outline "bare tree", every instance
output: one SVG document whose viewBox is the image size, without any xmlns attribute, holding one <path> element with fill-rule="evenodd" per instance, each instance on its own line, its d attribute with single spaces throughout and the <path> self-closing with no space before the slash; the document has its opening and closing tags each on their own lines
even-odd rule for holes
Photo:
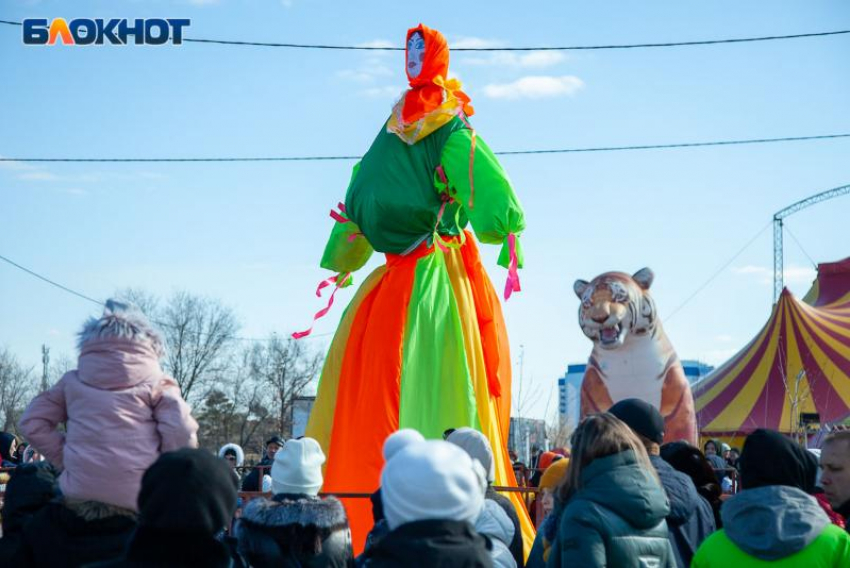
<svg viewBox="0 0 850 568">
<path fill-rule="evenodd" d="M 253 376 L 251 365 L 254 357 L 254 346 L 250 346 L 239 352 L 227 366 L 227 371 L 210 382 L 210 387 L 204 398 L 197 417 L 201 426 L 200 435 L 201 445 L 213 451 L 225 443 L 234 442 L 245 448 L 247 453 L 253 448 L 261 448 L 263 428 L 269 428 L 269 420 L 273 414 L 273 397 L 267 383 L 261 378 Z"/>
<path fill-rule="evenodd" d="M 23 367 L 14 355 L 7 348 L 0 348 L 0 413 L 2 413 L 2 430 L 17 433 L 17 422 L 31 398 L 37 391 L 37 382 L 36 375 L 33 369 Z"/>
<path fill-rule="evenodd" d="M 278 429 L 285 436 L 291 435 L 292 427 L 292 409 L 295 398 L 302 396 L 316 378 L 321 367 L 322 357 L 320 353 L 311 353 L 304 342 L 299 342 L 292 339 L 283 340 L 274 334 L 266 343 L 255 345 L 250 356 L 251 366 L 251 375 L 260 383 L 271 389 Z"/>
<path fill-rule="evenodd" d="M 524 376 L 524 370 L 525 350 L 523 345 L 521 345 L 518 365 L 519 369 L 518 376 L 514 375 L 515 378 L 512 396 L 512 408 L 514 416 L 520 418 L 527 418 L 528 412 L 538 404 L 543 396 L 542 386 L 534 382 L 534 377 L 530 377 L 530 384 L 526 384 Z"/>
<path fill-rule="evenodd" d="M 77 361 L 66 353 L 60 353 L 55 357 L 51 357 L 48 372 L 49 386 L 52 386 L 61 379 L 64 374 L 77 368 Z"/>
<path fill-rule="evenodd" d="M 140 288 L 128 288 L 116 292 L 115 297 L 131 302 L 150 318 L 155 318 L 159 310 L 160 301 L 157 296 Z"/>
<path fill-rule="evenodd" d="M 187 292 L 176 292 L 163 303 L 154 296 L 140 289 L 127 289 L 117 295 L 136 304 L 162 330 L 166 343 L 166 355 L 163 367 L 165 371 L 175 379 L 180 387 L 183 397 L 191 402 L 196 402 L 203 397 L 191 395 L 212 385 L 216 378 L 226 374 L 230 351 L 239 328 L 239 323 L 232 309 L 213 299 L 193 295 Z"/>
</svg>

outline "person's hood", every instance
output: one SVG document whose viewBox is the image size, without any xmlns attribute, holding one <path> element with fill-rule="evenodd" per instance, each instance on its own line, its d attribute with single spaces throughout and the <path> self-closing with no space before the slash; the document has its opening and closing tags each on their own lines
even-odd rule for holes
<svg viewBox="0 0 850 568">
<path fill-rule="evenodd" d="M 134 512 L 123 508 L 95 501 L 81 501 L 66 498 L 52 501 L 34 516 L 27 525 L 40 526 L 39 518 L 46 519 L 51 527 L 58 527 L 65 533 L 71 536 L 122 534 L 130 534 L 137 525 L 137 518 Z"/>
<path fill-rule="evenodd" d="M 250 501 L 243 511 L 242 521 L 265 528 L 299 525 L 304 527 L 312 525 L 320 529 L 332 530 L 339 530 L 347 527 L 347 519 L 345 511 L 340 501 L 333 497 L 323 499 L 310 495 L 279 495 L 272 499 L 258 498 Z"/>
<path fill-rule="evenodd" d="M 156 353 L 147 344 L 121 338 L 108 338 L 87 341 L 82 349 L 79 357 L 77 375 L 80 381 L 92 387 L 103 390 L 116 390 L 130 388 L 154 376 L 163 375 Z"/>
<path fill-rule="evenodd" d="M 477 460 L 485 470 L 488 483 L 493 483 L 495 480 L 495 468 L 493 452 L 488 439 L 480 432 L 472 428 L 466 427 L 462 427 L 457 429 L 449 435 L 446 441 L 455 445 L 463 449 L 472 458 Z"/>
<path fill-rule="evenodd" d="M 670 512 L 668 501 L 663 489 L 651 473 L 643 470 L 632 450 L 628 450 L 596 459 L 585 468 L 581 476 L 582 486 L 574 498 L 582 498 L 599 504 L 614 512 L 638 529 L 647 529 L 657 526 Z"/>
<path fill-rule="evenodd" d="M 238 467 L 243 465 L 244 461 L 244 452 L 242 448 L 237 444 L 233 443 L 229 443 L 224 445 L 219 449 L 218 456 L 223 459 L 227 450 L 232 450 L 235 452 L 237 460 L 236 461 L 236 466 Z"/>
<path fill-rule="evenodd" d="M 16 456 L 11 455 L 10 450 L 12 443 L 17 439 L 13 434 L 6 432 L 0 432 L 0 461 L 3 461 L 12 463 L 16 463 Z"/>
<path fill-rule="evenodd" d="M 692 480 L 686 475 L 676 470 L 659 456 L 650 456 L 650 460 L 655 468 L 669 501 L 670 511 L 666 518 L 669 526 L 677 526 L 683 524 L 689 520 L 699 505 L 700 497 Z"/>
<path fill-rule="evenodd" d="M 189 531 L 215 535 L 229 523 L 237 506 L 237 482 L 229 466 L 210 452 L 198 449 L 183 448 L 179 450 L 162 454 L 144 473 L 138 498 L 141 526 L 174 532 Z"/>
<path fill-rule="evenodd" d="M 796 488 L 776 485 L 745 490 L 731 498 L 721 507 L 721 516 L 726 534 L 741 550 L 750 555 L 765 561 L 772 561 L 787 557 L 802 550 L 818 537 L 830 521 L 813 497 Z"/>
<path fill-rule="evenodd" d="M 761 487 L 782 485 L 796 488 L 807 493 L 812 493 L 815 487 L 818 467 L 817 459 L 809 452 L 778 432 L 759 428 L 747 437 L 740 458 L 741 485 L 745 490 Z"/>
<path fill-rule="evenodd" d="M 114 299 L 108 299 L 105 304 L 103 313 L 100 318 L 89 318 L 84 324 L 78 335 L 78 347 L 81 352 L 86 345 L 92 342 L 104 339 L 122 339 L 135 343 L 146 345 L 154 352 L 157 358 L 162 357 L 165 351 L 165 341 L 160 331 L 156 329 L 144 313 L 136 306 L 130 303 Z"/>
<path fill-rule="evenodd" d="M 480 534 L 485 535 L 490 538 L 498 540 L 509 546 L 514 537 L 515 529 L 513 524 L 505 511 L 495 501 L 489 500 L 485 500 L 484 506 L 475 523 L 475 530 Z"/>
</svg>

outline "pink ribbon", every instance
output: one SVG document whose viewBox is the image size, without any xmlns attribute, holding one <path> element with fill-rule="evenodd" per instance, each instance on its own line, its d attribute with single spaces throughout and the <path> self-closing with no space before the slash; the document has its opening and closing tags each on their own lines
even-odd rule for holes
<svg viewBox="0 0 850 568">
<path fill-rule="evenodd" d="M 346 223 L 350 220 L 345 217 L 341 215 L 346 213 L 345 205 L 342 203 L 338 203 L 338 206 L 337 206 L 342 214 L 339 213 L 333 210 L 330 211 L 330 216 L 336 221 L 340 223 Z"/>
<path fill-rule="evenodd" d="M 309 329 L 305 331 L 292 333 L 292 337 L 297 340 L 307 336 L 311 334 L 316 322 L 327 314 L 333 305 L 336 292 L 340 289 L 351 276 L 351 272 L 329 278 L 319 283 L 316 292 L 317 297 L 321 297 L 321 291 L 332 284 L 335 284 L 335 287 L 329 298 L 327 306 L 320 310 L 314 315 L 313 322 Z"/>
<path fill-rule="evenodd" d="M 512 232 L 507 236 L 508 242 L 510 258 L 508 271 L 508 275 L 505 286 L 504 297 L 506 301 L 511 297 L 512 293 L 521 291 L 520 282 L 518 274 L 518 259 L 516 249 L 516 237 Z"/>
</svg>

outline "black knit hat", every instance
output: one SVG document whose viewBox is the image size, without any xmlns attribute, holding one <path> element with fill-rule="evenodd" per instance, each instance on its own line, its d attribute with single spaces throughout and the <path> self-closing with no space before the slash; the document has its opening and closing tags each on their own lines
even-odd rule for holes
<svg viewBox="0 0 850 568">
<path fill-rule="evenodd" d="M 744 489 L 751 489 L 764 486 L 779 485 L 794 487 L 808 493 L 813 493 L 815 486 L 818 466 L 817 460 L 812 454 L 778 432 L 759 428 L 747 437 L 740 458 L 741 482 Z"/>
<path fill-rule="evenodd" d="M 636 433 L 650 440 L 659 444 L 663 443 L 664 429 L 664 420 L 660 413 L 654 406 L 640 399 L 631 398 L 622 400 L 613 405 L 608 411 L 627 425 Z"/>
<path fill-rule="evenodd" d="M 237 481 L 227 463 L 208 452 L 201 450 L 185 448 L 177 451 L 162 454 L 144 474 L 138 500 L 141 526 L 169 531 L 214 534 L 223 529 L 230 520 L 236 508 L 237 500 Z"/>
<path fill-rule="evenodd" d="M 283 438 L 277 435 L 273 435 L 265 442 L 265 446 L 267 446 L 273 443 L 283 446 L 285 442 Z"/>
</svg>

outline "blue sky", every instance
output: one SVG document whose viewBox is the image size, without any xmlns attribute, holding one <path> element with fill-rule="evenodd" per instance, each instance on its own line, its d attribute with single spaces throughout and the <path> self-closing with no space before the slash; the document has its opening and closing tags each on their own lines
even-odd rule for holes
<svg viewBox="0 0 850 568">
<path fill-rule="evenodd" d="M 238 312 L 245 337 L 305 328 L 322 303 L 312 295 L 317 282 L 327 276 L 317 265 L 332 221 L 327 211 L 343 198 L 351 162 L 226 164 L 0 164 L 0 254 L 98 299 L 131 285 L 165 296 L 178 288 L 220 299 Z M 396 52 L 334 52 L 186 44 L 180 47 L 26 47 L 17 28 L 0 25 L 0 156 L 85 157 L 355 155 L 366 151 L 404 85 L 403 54 Z M 657 273 L 653 291 L 662 315 L 671 313 L 768 222 L 776 210 L 814 193 L 850 183 L 850 139 L 830 141 L 680 150 L 502 157 L 527 213 L 523 290 L 504 306 L 515 357 L 525 347 L 525 378 L 543 394 L 530 412 L 542 417 L 553 384 L 569 363 L 585 361 L 591 346 L 577 327 L 572 281 L 615 269 L 633 272 L 647 265 Z M 850 35 L 825 38 L 686 48 L 511 54 L 454 53 L 451 67 L 473 99 L 476 129 L 495 151 L 850 133 Z M 224 0 L 189 2 L 3 2 L 0 19 L 35 17 L 191 17 L 186 37 L 334 44 L 402 43 L 407 28 L 421 22 L 443 31 L 452 46 L 526 46 L 657 42 L 815 32 L 850 28 L 850 3 L 842 1 L 704 2 L 353 2 L 306 0 L 251 2 Z M 743 346 L 764 323 L 771 305 L 772 238 L 768 227 L 748 249 L 664 325 L 681 357 L 719 363 Z M 0 342 L 35 366 L 44 342 L 56 353 L 73 353 L 73 334 L 96 307 L 0 263 Z M 814 261 L 834 261 L 850 255 L 848 196 L 790 217 L 787 225 Z M 804 294 L 815 274 L 805 253 L 786 235 L 786 280 L 794 293 Z M 484 262 L 499 289 L 505 280 L 494 247 L 487 247 Z M 316 335 L 334 331 L 343 305 L 316 326 Z M 309 340 L 322 349 L 330 337 Z M 354 292 L 346 290 L 338 297 L 342 305 Z M 360 282 L 379 259 L 356 276 Z"/>
</svg>

